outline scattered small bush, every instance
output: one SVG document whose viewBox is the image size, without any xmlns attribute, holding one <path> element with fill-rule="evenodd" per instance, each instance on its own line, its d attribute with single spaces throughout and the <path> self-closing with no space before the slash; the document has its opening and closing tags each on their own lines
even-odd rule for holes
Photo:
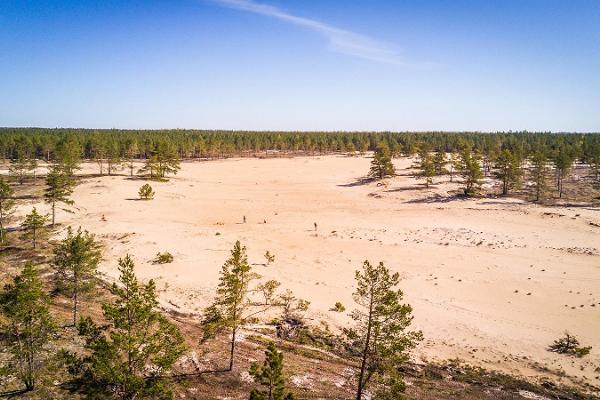
<svg viewBox="0 0 600 400">
<path fill-rule="evenodd" d="M 144 185 L 140 187 L 138 194 L 139 194 L 140 199 L 147 200 L 149 200 L 153 199 L 155 193 L 154 192 L 152 188 L 149 184 L 144 184 Z"/>
<path fill-rule="evenodd" d="M 168 252 L 164 252 L 162 253 L 158 252 L 155 257 L 152 261 L 153 264 L 164 264 L 173 262 L 174 258 L 172 254 Z"/>
<path fill-rule="evenodd" d="M 331 310 L 337 312 L 341 313 L 345 311 L 346 309 L 344 305 L 340 302 L 336 302 Z"/>
<path fill-rule="evenodd" d="M 264 255 L 264 256 L 267 262 L 267 265 L 269 265 L 275 261 L 275 255 L 270 253 L 268 249 Z"/>
<path fill-rule="evenodd" d="M 561 354 L 565 354 L 574 356 L 578 357 L 582 357 L 589 354 L 592 348 L 591 346 L 585 347 L 581 347 L 579 341 L 576 337 L 572 335 L 565 331 L 565 336 L 556 340 L 555 340 L 553 344 L 549 346 L 549 351 L 555 352 Z"/>
</svg>

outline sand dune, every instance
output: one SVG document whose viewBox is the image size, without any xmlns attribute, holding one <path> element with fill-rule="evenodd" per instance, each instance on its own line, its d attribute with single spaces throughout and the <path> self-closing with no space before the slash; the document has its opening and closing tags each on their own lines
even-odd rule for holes
<svg viewBox="0 0 600 400">
<path fill-rule="evenodd" d="M 198 313 L 212 296 L 221 266 L 236 239 L 247 245 L 251 262 L 263 277 L 281 281 L 284 287 L 311 301 L 310 317 L 339 327 L 348 322 L 347 315 L 328 311 L 337 300 L 351 310 L 354 272 L 364 260 L 382 261 L 403 276 L 402 287 L 414 309 L 416 327 L 423 330 L 426 340 L 419 349 L 419 358 L 436 359 L 460 357 L 477 364 L 532 376 L 546 374 L 543 367 L 598 384 L 600 361 L 600 228 L 589 223 L 600 223 L 600 210 L 591 208 L 546 208 L 508 198 L 463 200 L 451 196 L 456 184 L 438 183 L 428 190 L 408 175 L 409 160 L 396 161 L 400 175 L 381 184 L 360 182 L 369 166 L 369 158 L 330 156 L 314 158 L 273 159 L 239 159 L 183 163 L 181 173 L 166 183 L 151 183 L 157 193 L 153 201 L 135 201 L 141 181 L 121 176 L 90 178 L 75 189 L 75 214 L 59 212 L 58 220 L 93 231 L 105 241 L 107 252 L 101 269 L 111 279 L 117 276 L 116 259 L 128 253 L 134 254 L 140 277 L 156 279 L 165 306 Z M 590 356 L 577 360 L 547 352 L 546 347 L 567 329 L 579 337 L 583 344 L 594 346 Z M 171 264 L 153 265 L 149 262 L 158 251 L 170 251 L 176 259 Z M 270 266 L 263 265 L 266 249 L 277 256 Z M 93 163 L 84 170 L 95 170 Z"/>
</svg>

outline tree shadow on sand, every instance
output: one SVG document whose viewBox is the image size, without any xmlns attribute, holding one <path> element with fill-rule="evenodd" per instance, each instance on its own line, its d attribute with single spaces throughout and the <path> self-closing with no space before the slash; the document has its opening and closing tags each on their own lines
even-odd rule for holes
<svg viewBox="0 0 600 400">
<path fill-rule="evenodd" d="M 464 201 L 472 199 L 472 197 L 465 196 L 464 194 L 456 194 L 445 196 L 438 194 L 434 194 L 434 195 L 427 197 L 409 200 L 404 203 L 410 204 L 447 203 L 455 201 Z"/>
<path fill-rule="evenodd" d="M 350 187 L 363 186 L 376 181 L 374 180 L 376 179 L 369 177 L 362 177 L 352 182 L 344 184 L 339 184 L 336 186 L 341 187 Z"/>
</svg>

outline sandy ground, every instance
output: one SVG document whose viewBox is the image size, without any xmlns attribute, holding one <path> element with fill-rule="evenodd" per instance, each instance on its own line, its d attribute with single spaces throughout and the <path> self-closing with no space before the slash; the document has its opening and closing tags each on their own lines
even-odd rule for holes
<svg viewBox="0 0 600 400">
<path fill-rule="evenodd" d="M 184 163 L 179 174 L 168 182 L 151 183 L 157 193 L 154 201 L 136 201 L 140 181 L 120 176 L 89 178 L 76 188 L 74 213 L 58 212 L 58 221 L 95 232 L 106 244 L 106 259 L 101 268 L 110 279 L 117 276 L 116 259 L 128 253 L 134 256 L 140 277 L 156 279 L 163 303 L 180 311 L 200 312 L 214 294 L 220 269 L 236 239 L 247 245 L 250 261 L 265 279 L 276 279 L 299 296 L 311 301 L 310 317 L 338 327 L 349 322 L 347 315 L 328 311 L 339 300 L 351 311 L 353 304 L 354 272 L 366 258 L 374 263 L 380 261 L 401 274 L 406 299 L 414 308 L 415 328 L 422 329 L 426 339 L 419 348 L 418 356 L 428 360 L 460 357 L 472 363 L 528 376 L 543 376 L 545 367 L 596 385 L 600 384 L 600 265 L 600 229 L 589 222 L 600 223 L 600 210 L 585 207 L 546 208 L 511 199 L 455 199 L 447 193 L 457 187 L 445 179 L 428 190 L 408 174 L 409 160 L 395 160 L 400 176 L 378 183 L 361 184 L 357 181 L 369 170 L 369 158 L 328 156 L 313 158 L 271 159 L 238 159 Z M 546 347 L 566 330 L 578 336 L 583 344 L 594 346 L 591 355 L 580 360 L 547 352 Z M 158 251 L 170 251 L 176 259 L 171 264 L 153 265 L 150 261 Z M 263 255 L 267 249 L 276 256 L 275 262 L 267 267 Z M 85 165 L 84 172 L 96 172 L 96 164 Z"/>
</svg>

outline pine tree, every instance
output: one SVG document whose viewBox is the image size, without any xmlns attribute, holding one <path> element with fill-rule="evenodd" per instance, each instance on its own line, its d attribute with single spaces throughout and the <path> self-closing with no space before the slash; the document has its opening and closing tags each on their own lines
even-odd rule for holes
<svg viewBox="0 0 600 400">
<path fill-rule="evenodd" d="M 554 162 L 556 170 L 556 180 L 557 190 L 559 193 L 559 198 L 562 198 L 563 191 L 564 179 L 568 177 L 574 161 L 572 156 L 568 152 L 566 148 L 563 146 L 559 149 L 558 153 L 554 159 Z"/>
<path fill-rule="evenodd" d="M 548 170 L 547 163 L 547 159 L 546 155 L 542 152 L 538 150 L 533 156 L 531 160 L 532 165 L 531 174 L 531 178 L 533 182 L 533 186 L 535 194 L 535 202 L 540 201 L 544 196 L 547 190 L 547 176 Z"/>
<path fill-rule="evenodd" d="M 262 366 L 255 363 L 252 364 L 249 371 L 255 382 L 261 385 L 264 389 L 252 389 L 250 396 L 250 400 L 294 400 L 293 394 L 285 392 L 285 382 L 283 372 L 283 353 L 277 350 L 274 342 L 270 341 L 265 352 L 265 359 Z"/>
<path fill-rule="evenodd" d="M 0 177 L 0 244 L 4 244 L 6 237 L 6 225 L 12 220 L 12 216 L 14 211 L 15 204 L 13 198 L 12 200 L 13 191 L 9 184 L 5 181 L 3 177 Z"/>
<path fill-rule="evenodd" d="M 117 170 L 121 169 L 122 165 L 122 161 L 120 153 L 120 149 L 118 147 L 118 142 L 110 142 L 107 148 L 107 169 L 108 175 L 110 175 Z"/>
<path fill-rule="evenodd" d="M 140 199 L 145 200 L 150 200 L 154 198 L 154 196 L 155 192 L 154 192 L 152 187 L 148 184 L 143 184 L 140 188 L 138 192 Z"/>
<path fill-rule="evenodd" d="M 4 339 L 11 356 L 8 372 L 14 372 L 25 386 L 26 390 L 33 390 L 44 368 L 48 345 L 55 327 L 48 308 L 48 297 L 44 290 L 37 271 L 31 262 L 27 262 L 20 275 L 14 278 L 13 283 L 6 285 L 4 291 L 0 296 L 0 309 L 5 318 L 2 328 Z"/>
<path fill-rule="evenodd" d="M 23 238 L 32 240 L 32 245 L 35 250 L 37 246 L 37 242 L 45 235 L 45 225 L 47 221 L 47 216 L 39 214 L 34 206 L 31 213 L 26 215 L 24 220 L 22 226 L 25 231 Z"/>
<path fill-rule="evenodd" d="M 215 299 L 212 305 L 205 310 L 205 314 L 202 324 L 204 328 L 204 334 L 203 341 L 213 338 L 221 331 L 227 330 L 231 333 L 229 371 L 233 370 L 236 341 L 236 336 L 240 328 L 248 322 L 248 316 L 244 315 L 252 304 L 248 296 L 250 292 L 249 286 L 252 281 L 259 278 L 258 274 L 253 273 L 247 260 L 246 247 L 241 245 L 237 240 L 229 257 L 223 265 Z"/>
<path fill-rule="evenodd" d="M 377 398 L 400 398 L 405 386 L 399 373 L 399 368 L 408 361 L 410 352 L 422 338 L 422 334 L 418 332 L 406 332 L 413 319 L 411 306 L 407 304 L 402 304 L 403 292 L 397 288 L 400 279 L 398 273 L 391 274 L 388 268 L 382 263 L 374 267 L 366 260 L 361 271 L 356 271 L 356 277 L 357 288 L 353 295 L 355 302 L 361 307 L 352 313 L 352 317 L 356 322 L 356 328 L 345 330 L 350 347 L 360 355 L 360 367 L 357 386 L 356 399 L 361 400 L 367 387 L 375 381 L 378 388 Z"/>
<path fill-rule="evenodd" d="M 457 172 L 460 168 L 460 160 L 458 155 L 454 153 L 451 153 L 449 162 L 450 168 L 449 172 L 450 176 L 450 182 L 453 182 L 454 177 L 456 170 Z"/>
<path fill-rule="evenodd" d="M 389 148 L 385 144 L 381 144 L 377 149 L 374 154 L 371 164 L 369 175 L 370 177 L 378 179 L 382 179 L 388 176 L 392 176 L 396 173 L 392 162 Z"/>
<path fill-rule="evenodd" d="M 89 354 L 77 362 L 83 374 L 79 377 L 83 385 L 83 389 L 104 395 L 96 398 L 105 398 L 112 396 L 121 399 L 172 399 L 172 394 L 168 386 L 164 385 L 164 374 L 169 371 L 175 362 L 187 350 L 184 340 L 178 328 L 173 324 L 160 312 L 155 283 L 151 280 L 146 284 L 139 283 L 134 273 L 134 263 L 128 254 L 125 258 L 119 260 L 120 285 L 113 284 L 111 291 L 116 298 L 114 302 L 101 305 L 107 325 L 100 327 L 95 325 L 90 318 L 83 318 L 78 325 L 80 335 L 84 336 Z"/>
<path fill-rule="evenodd" d="M 156 145 L 149 158 L 148 158 L 144 167 L 140 169 L 140 172 L 145 173 L 150 173 L 150 178 L 155 179 L 155 178 L 160 179 L 164 178 L 168 174 L 177 174 L 180 168 L 180 162 L 175 148 L 169 143 L 165 141 L 162 141 Z"/>
<path fill-rule="evenodd" d="M 97 276 L 97 269 L 102 257 L 101 244 L 96 241 L 94 235 L 79 228 L 75 235 L 69 226 L 66 238 L 59 243 L 54 250 L 54 257 L 53 264 L 57 272 L 58 281 L 58 288 L 62 291 L 68 293 L 72 301 L 72 309 L 73 325 L 75 326 L 77 322 L 77 316 L 79 303 L 82 296 L 93 291 L 96 284 Z"/>
<path fill-rule="evenodd" d="M 26 179 L 37 166 L 37 161 L 31 158 L 23 151 L 19 151 L 17 157 L 13 159 L 11 159 L 11 163 L 9 167 L 9 173 L 17 178 L 18 184 L 23 184 Z"/>
<path fill-rule="evenodd" d="M 509 150 L 505 149 L 499 155 L 495 161 L 495 166 L 496 170 L 494 176 L 502 182 L 502 194 L 507 195 L 510 191 L 519 187 L 520 186 L 523 173 L 521 167 L 521 160 Z"/>
<path fill-rule="evenodd" d="M 56 160 L 57 168 L 61 169 L 67 176 L 72 177 L 76 169 L 79 169 L 79 164 L 81 160 L 81 146 L 76 141 L 73 136 L 66 136 L 57 144 L 56 151 Z"/>
<path fill-rule="evenodd" d="M 104 174 L 104 169 L 103 169 L 106 157 L 106 153 L 104 145 L 101 143 L 95 143 L 92 145 L 91 156 L 97 163 L 99 167 L 99 174 L 102 175 Z"/>
<path fill-rule="evenodd" d="M 436 152 L 432 160 L 436 176 L 440 176 L 445 174 L 449 171 L 446 170 L 446 164 L 449 162 L 446 160 L 446 156 L 443 151 L 440 151 Z"/>
<path fill-rule="evenodd" d="M 60 202 L 71 206 L 74 202 L 69 198 L 72 193 L 74 184 L 72 176 L 67 173 L 62 167 L 55 163 L 50 169 L 46 178 L 46 184 L 47 186 L 44 194 L 45 202 L 51 204 L 52 215 L 51 220 L 51 225 L 55 226 L 56 203 Z"/>
<path fill-rule="evenodd" d="M 418 157 L 419 157 L 418 161 L 415 166 L 419 171 L 415 176 L 418 179 L 425 179 L 425 187 L 429 188 L 429 185 L 433 183 L 433 178 L 436 174 L 435 166 L 433 160 L 431 153 L 431 149 L 429 145 L 425 143 L 421 143 L 419 146 Z"/>
<path fill-rule="evenodd" d="M 132 178 L 134 171 L 134 165 L 135 157 L 138 155 L 139 151 L 138 142 L 135 140 L 131 140 L 127 147 L 127 159 L 128 167 L 130 171 L 130 175 Z"/>
<path fill-rule="evenodd" d="M 483 175 L 480 164 L 480 157 L 476 154 L 472 153 L 468 148 L 464 148 L 460 154 L 460 160 L 457 168 L 464 182 L 464 194 L 468 196 L 475 194 L 480 186 Z"/>
</svg>

